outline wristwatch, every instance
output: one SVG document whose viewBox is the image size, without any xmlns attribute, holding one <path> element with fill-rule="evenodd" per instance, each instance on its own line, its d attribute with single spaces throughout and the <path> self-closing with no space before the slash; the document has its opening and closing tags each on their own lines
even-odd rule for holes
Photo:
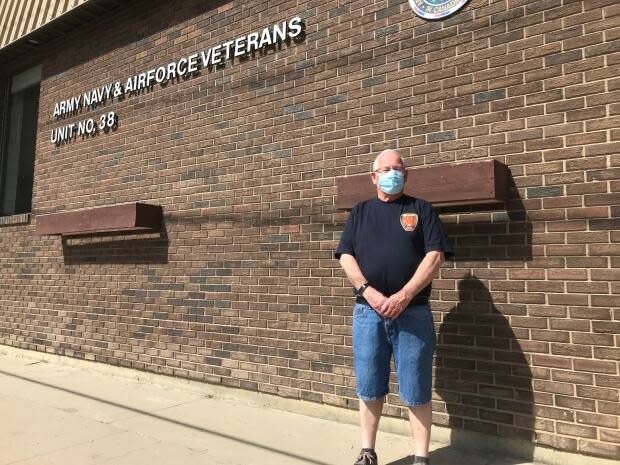
<svg viewBox="0 0 620 465">
<path fill-rule="evenodd" d="M 363 284 L 358 288 L 354 290 L 354 295 L 357 296 L 362 296 L 363 292 L 369 287 L 369 283 L 367 282 L 366 282 Z"/>
</svg>

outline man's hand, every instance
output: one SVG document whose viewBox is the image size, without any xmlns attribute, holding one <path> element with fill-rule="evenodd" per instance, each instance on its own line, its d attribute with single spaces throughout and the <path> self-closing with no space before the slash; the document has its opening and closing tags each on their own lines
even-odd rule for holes
<svg viewBox="0 0 620 465">
<path fill-rule="evenodd" d="M 413 276 L 405 286 L 398 292 L 387 299 L 382 306 L 380 312 L 384 317 L 394 318 L 398 317 L 409 304 L 415 295 L 422 291 L 432 280 L 437 273 L 444 260 L 444 254 L 440 251 L 428 251 Z"/>
<path fill-rule="evenodd" d="M 400 291 L 386 299 L 379 311 L 384 317 L 394 318 L 398 317 L 409 304 L 414 295 L 402 288 Z"/>
<path fill-rule="evenodd" d="M 369 286 L 363 293 L 362 295 L 374 310 L 381 314 L 382 314 L 381 309 L 385 302 L 387 301 L 387 297 L 380 292 L 374 288 Z"/>
</svg>

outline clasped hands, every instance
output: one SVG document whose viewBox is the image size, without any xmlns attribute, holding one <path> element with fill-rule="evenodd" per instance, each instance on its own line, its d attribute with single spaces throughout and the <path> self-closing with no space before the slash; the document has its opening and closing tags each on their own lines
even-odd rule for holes
<svg viewBox="0 0 620 465">
<path fill-rule="evenodd" d="M 372 287 L 369 287 L 364 291 L 363 296 L 373 309 L 383 317 L 392 318 L 398 317 L 408 305 L 414 296 L 404 288 L 389 297 L 384 296 L 382 293 Z"/>
</svg>

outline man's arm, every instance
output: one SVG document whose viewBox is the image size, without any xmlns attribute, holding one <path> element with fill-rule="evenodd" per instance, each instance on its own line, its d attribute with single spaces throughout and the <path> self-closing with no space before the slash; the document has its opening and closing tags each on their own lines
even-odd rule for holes
<svg viewBox="0 0 620 465">
<path fill-rule="evenodd" d="M 354 288 L 357 289 L 367 281 L 362 272 L 354 256 L 342 253 L 340 259 L 340 263 L 349 281 Z M 382 293 L 370 286 L 365 289 L 362 295 L 371 306 L 381 314 L 381 307 L 383 306 L 387 299 Z"/>
<path fill-rule="evenodd" d="M 387 317 L 394 318 L 400 315 L 414 297 L 422 290 L 433 280 L 444 261 L 444 254 L 440 251 L 429 251 L 421 262 L 413 276 L 400 291 L 386 299 L 379 310 L 381 314 Z"/>
</svg>

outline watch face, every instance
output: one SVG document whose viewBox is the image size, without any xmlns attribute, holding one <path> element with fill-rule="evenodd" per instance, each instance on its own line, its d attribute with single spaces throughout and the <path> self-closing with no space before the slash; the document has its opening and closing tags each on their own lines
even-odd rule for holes
<svg viewBox="0 0 620 465">
<path fill-rule="evenodd" d="M 425 19 L 434 20 L 441 19 L 451 15 L 462 8 L 469 0 L 409 0 L 409 3 L 415 14 Z"/>
</svg>

